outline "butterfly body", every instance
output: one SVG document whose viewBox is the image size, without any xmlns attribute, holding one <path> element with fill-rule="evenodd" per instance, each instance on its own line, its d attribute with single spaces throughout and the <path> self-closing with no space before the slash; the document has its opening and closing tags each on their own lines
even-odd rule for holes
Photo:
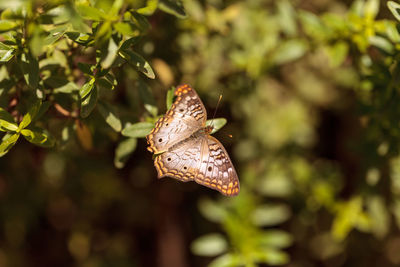
<svg viewBox="0 0 400 267">
<path fill-rule="evenodd" d="M 156 155 L 154 162 L 159 178 L 168 176 L 184 182 L 193 181 L 219 191 L 223 194 L 230 196 L 239 194 L 239 181 L 235 170 L 226 150 L 218 140 L 210 135 L 212 128 L 211 126 L 206 126 L 207 114 L 204 106 L 194 89 L 187 85 L 181 85 L 175 89 L 176 100 L 166 114 L 157 121 L 155 127 L 146 138 L 149 145 L 148 150 Z"/>
</svg>

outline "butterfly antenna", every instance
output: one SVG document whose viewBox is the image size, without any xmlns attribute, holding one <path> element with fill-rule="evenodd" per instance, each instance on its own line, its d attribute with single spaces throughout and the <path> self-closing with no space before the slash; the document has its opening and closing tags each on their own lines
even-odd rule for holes
<svg viewBox="0 0 400 267">
<path fill-rule="evenodd" d="M 213 124 L 216 114 L 217 111 L 222 98 L 222 94 L 220 94 L 219 99 L 216 106 L 213 116 L 211 121 L 210 126 L 213 127 Z"/>
</svg>

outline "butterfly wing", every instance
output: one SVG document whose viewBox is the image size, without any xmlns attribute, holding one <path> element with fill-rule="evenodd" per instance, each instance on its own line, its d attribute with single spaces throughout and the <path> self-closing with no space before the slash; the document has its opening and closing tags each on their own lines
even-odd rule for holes
<svg viewBox="0 0 400 267">
<path fill-rule="evenodd" d="M 205 126 L 207 115 L 205 108 L 201 100 L 193 88 L 186 84 L 177 87 L 174 93 L 177 98 L 171 107 L 164 116 L 159 119 L 150 134 L 146 136 L 149 145 L 148 150 L 156 154 L 164 152 L 177 143 L 190 137 L 194 133 Z"/>
<path fill-rule="evenodd" d="M 217 190 L 223 194 L 229 196 L 237 195 L 239 192 L 239 182 L 237 174 L 231 161 L 226 151 L 220 142 L 212 136 L 207 135 L 200 130 L 191 137 L 173 146 L 166 152 L 156 157 L 154 163 L 158 173 L 158 178 L 160 178 L 168 176 L 179 180 L 185 182 L 193 180 L 200 184 L 211 188 Z"/>
<path fill-rule="evenodd" d="M 200 164 L 202 143 L 205 140 L 199 136 L 193 136 L 171 147 L 168 151 L 163 153 L 155 158 L 154 164 L 158 173 L 158 178 L 162 178 L 168 176 L 185 182 L 189 181 L 194 180 L 196 175 L 197 175 Z"/>
<path fill-rule="evenodd" d="M 237 195 L 241 191 L 237 174 L 229 156 L 222 144 L 215 138 L 209 135 L 205 135 L 204 140 L 201 144 L 201 156 L 200 154 L 201 161 L 198 173 L 194 179 L 197 183 L 211 188 L 217 190 L 223 194 L 229 196 Z"/>
</svg>

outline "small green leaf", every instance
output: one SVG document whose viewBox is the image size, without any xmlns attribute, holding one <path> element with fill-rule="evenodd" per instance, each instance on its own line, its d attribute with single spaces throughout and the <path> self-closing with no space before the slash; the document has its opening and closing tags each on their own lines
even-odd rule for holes
<svg viewBox="0 0 400 267">
<path fill-rule="evenodd" d="M 106 54 L 102 60 L 101 63 L 102 68 L 106 69 L 110 67 L 113 63 L 115 59 L 117 56 L 118 51 L 118 47 L 113 38 L 110 38 L 109 41 L 107 50 Z"/>
<path fill-rule="evenodd" d="M 263 205 L 259 206 L 255 209 L 251 215 L 251 219 L 254 224 L 258 226 L 274 226 L 284 222 L 290 218 L 291 213 L 289 209 L 286 205 L 281 205 L 275 204 L 277 205 Z"/>
<path fill-rule="evenodd" d="M 227 267 L 240 266 L 244 266 L 245 264 L 242 259 L 238 256 L 238 254 L 227 253 L 218 257 L 211 262 L 208 266 L 209 267 Z"/>
<path fill-rule="evenodd" d="M 132 46 L 136 44 L 137 44 L 140 39 L 140 37 L 134 37 L 130 38 L 123 42 L 120 48 L 120 50 L 126 50 L 130 48 Z"/>
<path fill-rule="evenodd" d="M 364 7 L 364 15 L 368 20 L 372 20 L 375 18 L 379 11 L 379 8 L 380 0 L 367 0 Z"/>
<path fill-rule="evenodd" d="M 227 219 L 228 213 L 228 211 L 217 202 L 207 198 L 202 198 L 198 203 L 198 208 L 202 215 L 210 221 L 215 223 L 219 223 L 223 222 L 226 217 Z"/>
<path fill-rule="evenodd" d="M 123 58 L 128 61 L 128 63 L 135 67 L 136 68 L 141 72 L 147 76 L 148 78 L 153 79 L 155 78 L 155 75 L 150 65 L 143 57 L 136 53 L 130 50 L 119 50 L 119 55 Z"/>
<path fill-rule="evenodd" d="M 212 130 L 211 134 L 213 134 L 220 130 L 227 122 L 228 121 L 224 118 L 215 118 L 213 119 L 207 120 L 206 125 L 207 126 L 213 126 L 213 130 Z"/>
<path fill-rule="evenodd" d="M 114 164 L 116 168 L 123 168 L 129 157 L 135 150 L 137 145 L 137 139 L 135 138 L 129 138 L 120 142 L 117 147 L 115 151 Z"/>
<path fill-rule="evenodd" d="M 11 123 L 5 120 L 0 119 L 0 131 L 15 131 L 13 132 L 17 131 L 18 127 L 19 126 L 15 123 Z"/>
<path fill-rule="evenodd" d="M 158 109 L 155 103 L 155 101 L 152 93 L 146 83 L 139 79 L 138 84 L 139 94 L 142 101 L 146 110 L 155 117 L 156 116 L 157 116 Z"/>
<path fill-rule="evenodd" d="M 39 82 L 39 65 L 37 60 L 30 55 L 28 54 L 23 53 L 21 56 L 20 61 L 20 66 L 24 76 L 26 82 L 31 88 L 36 90 Z"/>
<path fill-rule="evenodd" d="M 274 52 L 271 60 L 276 64 L 283 64 L 297 59 L 304 55 L 308 48 L 308 44 L 306 41 L 298 39 L 292 39 L 294 40 L 290 40 L 283 42 L 278 46 L 275 52 Z"/>
<path fill-rule="evenodd" d="M 78 62 L 78 64 L 77 64 L 79 69 L 84 73 L 90 76 L 94 75 L 93 74 L 93 72 L 92 67 L 94 66 L 89 64 Z"/>
<path fill-rule="evenodd" d="M 0 33 L 9 31 L 17 27 L 19 25 L 15 22 L 10 20 L 6 20 L 2 19 L 1 21 L 0 19 Z"/>
<path fill-rule="evenodd" d="M 87 96 L 83 99 L 82 98 L 81 106 L 81 110 L 80 114 L 82 118 L 84 118 L 88 117 L 95 107 L 98 99 L 98 91 L 97 86 L 94 86 L 93 88 Z"/>
<path fill-rule="evenodd" d="M 68 27 L 67 25 L 64 25 L 57 27 L 53 29 L 49 32 L 49 34 L 44 40 L 44 44 L 46 45 L 50 45 L 57 41 L 59 39 L 63 36 Z"/>
<path fill-rule="evenodd" d="M 131 12 L 132 17 L 131 18 L 134 23 L 139 27 L 142 32 L 146 32 L 151 26 L 147 19 L 147 18 L 140 14 L 136 12 Z"/>
<path fill-rule="evenodd" d="M 389 1 L 388 0 L 387 5 L 389 9 L 397 20 L 400 21 L 400 14 L 399 12 L 400 8 L 400 4 L 393 1 Z"/>
<path fill-rule="evenodd" d="M 179 18 L 183 19 L 187 17 L 187 15 L 185 11 L 181 2 L 176 0 L 160 0 L 158 5 L 159 9 L 165 12 L 173 15 Z"/>
<path fill-rule="evenodd" d="M 116 85 L 117 85 L 117 81 L 113 74 L 108 73 L 104 77 L 96 79 L 96 84 L 100 87 L 109 90 L 114 90 Z"/>
<path fill-rule="evenodd" d="M 34 120 L 40 109 L 42 103 L 40 102 L 42 101 L 36 101 L 29 110 L 28 113 L 25 114 L 20 124 L 19 125 L 18 129 L 21 130 L 25 128 L 29 125 L 30 125 L 33 120 Z"/>
<path fill-rule="evenodd" d="M 112 26 L 110 21 L 106 21 L 100 25 L 97 29 L 95 37 L 96 41 L 102 44 L 106 42 L 109 38 L 110 39 L 112 32 Z"/>
<path fill-rule="evenodd" d="M 0 145 L 0 157 L 4 156 L 11 148 L 16 142 L 18 139 L 20 135 L 19 133 L 16 133 L 12 135 L 10 134 L 5 135 L 2 139 L 2 141 Z"/>
<path fill-rule="evenodd" d="M 94 86 L 95 79 L 93 77 L 91 80 L 83 85 L 79 91 L 80 96 L 82 99 L 86 97 L 89 93 L 91 93 L 92 90 Z"/>
<path fill-rule="evenodd" d="M 153 14 L 157 8 L 158 4 L 158 0 L 147 0 L 147 2 L 146 6 L 138 9 L 137 12 L 143 15 L 145 15 L 149 16 Z"/>
<path fill-rule="evenodd" d="M 225 237 L 218 233 L 211 233 L 213 234 L 208 234 L 201 237 L 192 242 L 191 246 L 191 250 L 193 254 L 201 256 L 216 256 L 220 254 L 221 254 L 227 250 L 227 243 Z"/>
<path fill-rule="evenodd" d="M 14 55 L 15 49 L 5 44 L 0 42 L 0 62 L 8 62 Z"/>
<path fill-rule="evenodd" d="M 173 103 L 174 95 L 175 87 L 172 87 L 171 89 L 167 91 L 166 104 L 166 105 L 168 111 L 171 107 Z"/>
<path fill-rule="evenodd" d="M 110 104 L 106 103 L 99 102 L 98 107 L 98 109 L 100 113 L 105 120 L 107 124 L 111 126 L 115 131 L 120 132 L 122 128 L 122 124 L 120 119 L 116 111 L 115 107 L 111 106 Z"/>
<path fill-rule="evenodd" d="M 88 46 L 90 46 L 94 41 L 93 37 L 90 35 L 86 33 L 74 32 L 66 32 L 65 34 L 68 38 L 81 45 Z"/>
<path fill-rule="evenodd" d="M 150 133 L 154 126 L 154 124 L 149 122 L 140 122 L 133 124 L 126 127 L 121 131 L 122 135 L 125 136 L 133 138 L 143 138 Z"/>
<path fill-rule="evenodd" d="M 130 22 L 118 22 L 114 24 L 113 25 L 114 29 L 119 33 L 126 36 L 138 36 L 140 33 L 138 27 Z"/>
<path fill-rule="evenodd" d="M 55 139 L 51 136 L 47 130 L 37 127 L 29 127 L 29 129 L 25 129 L 21 130 L 21 134 L 25 137 L 26 140 L 36 145 L 38 145 L 44 147 L 50 147 L 54 146 L 55 142 Z"/>
<path fill-rule="evenodd" d="M 43 81 L 48 87 L 53 88 L 53 93 L 71 93 L 76 91 L 80 89 L 79 88 L 74 82 L 68 80 L 64 77 L 60 76 L 50 76 L 50 77 Z"/>
<path fill-rule="evenodd" d="M 79 4 L 81 5 L 77 5 L 76 8 L 79 14 L 85 19 L 97 21 L 101 21 L 104 18 L 106 18 L 106 14 L 103 11 L 91 6 L 83 4 Z"/>
<path fill-rule="evenodd" d="M 291 235 L 286 232 L 279 230 L 268 230 L 259 234 L 257 237 L 259 245 L 264 246 L 266 246 L 279 249 L 286 248 L 292 245 L 293 241 L 293 239 Z"/>
</svg>

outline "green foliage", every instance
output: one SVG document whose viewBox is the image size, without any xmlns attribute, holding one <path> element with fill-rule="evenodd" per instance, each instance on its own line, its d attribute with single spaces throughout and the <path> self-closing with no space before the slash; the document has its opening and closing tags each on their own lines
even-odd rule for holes
<svg viewBox="0 0 400 267">
<path fill-rule="evenodd" d="M 306 2 L 286 0 L 278 1 L 179 1 L 173 0 L 103 1 L 12 1 L 0 3 L 0 157 L 0 198 L 3 204 L 0 210 L 2 241 L 0 260 L 12 266 L 24 266 L 33 261 L 30 255 L 43 258 L 43 265 L 121 266 L 150 265 L 174 266 L 187 260 L 189 266 L 203 266 L 207 259 L 210 267 L 234 266 L 287 265 L 371 266 L 371 262 L 392 266 L 399 265 L 399 240 L 396 234 L 400 225 L 400 147 L 399 110 L 400 3 L 393 1 L 370 0 Z M 201 95 L 209 114 L 208 123 L 229 152 L 240 178 L 241 192 L 236 198 L 215 197 L 217 193 L 199 186 L 162 180 L 156 182 L 150 154 L 145 151 L 145 138 L 157 120 L 173 103 L 174 86 L 180 83 L 190 83 Z M 224 97 L 216 114 L 227 118 L 210 118 L 221 92 Z"/>
</svg>

